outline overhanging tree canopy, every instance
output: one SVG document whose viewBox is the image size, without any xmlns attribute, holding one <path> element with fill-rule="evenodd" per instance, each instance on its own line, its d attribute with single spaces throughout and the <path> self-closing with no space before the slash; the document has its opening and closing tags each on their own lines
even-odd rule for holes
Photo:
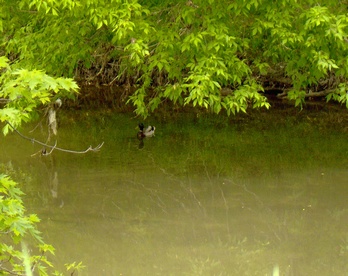
<svg viewBox="0 0 348 276">
<path fill-rule="evenodd" d="M 189 104 L 206 107 L 217 113 L 224 108 L 228 114 L 246 110 L 248 106 L 257 107 L 270 107 L 262 93 L 264 88 L 274 87 L 283 90 L 282 96 L 295 101 L 295 105 L 302 105 L 307 96 L 322 95 L 348 105 L 347 82 L 348 70 L 347 61 L 348 39 L 347 30 L 348 22 L 346 1 L 328 0 L 311 1 L 283 0 L 279 1 L 257 0 L 189 0 L 185 1 L 127 0 L 66 0 L 62 1 L 48 0 L 25 0 L 17 1 L 3 0 L 1 11 L 2 19 L 0 27 L 3 34 L 3 52 L 17 61 L 19 66 L 31 69 L 41 69 L 52 75 L 80 78 L 87 82 L 100 81 L 106 84 L 131 84 L 138 88 L 129 96 L 129 101 L 134 104 L 136 113 L 145 116 L 166 99 L 179 104 Z"/>
</svg>

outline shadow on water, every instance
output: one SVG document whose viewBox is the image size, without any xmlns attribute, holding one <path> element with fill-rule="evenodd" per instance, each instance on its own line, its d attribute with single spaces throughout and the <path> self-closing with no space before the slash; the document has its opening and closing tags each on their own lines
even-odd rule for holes
<svg viewBox="0 0 348 276">
<path fill-rule="evenodd" d="M 39 149 L 11 134 L 0 145 L 1 162 L 12 160 L 12 166 L 25 172 L 32 178 L 24 188 L 27 195 L 25 199 L 29 211 L 37 213 L 42 220 L 39 226 L 47 241 L 56 247 L 58 264 L 81 260 L 87 267 L 81 275 L 272 275 L 272 270 L 279 265 L 280 275 L 344 275 L 348 268 L 348 227 L 347 186 L 348 172 L 346 132 L 324 129 L 310 121 L 293 122 L 290 118 L 276 124 L 265 121 L 234 123 L 226 119 L 178 117 L 171 125 L 156 120 L 156 136 L 139 142 L 136 138 L 136 121 L 126 114 L 103 116 L 88 116 L 76 121 L 65 118 L 59 131 L 60 147 L 81 149 L 105 141 L 102 152 L 83 155 L 71 155 L 57 152 L 47 157 L 29 157 Z"/>
</svg>

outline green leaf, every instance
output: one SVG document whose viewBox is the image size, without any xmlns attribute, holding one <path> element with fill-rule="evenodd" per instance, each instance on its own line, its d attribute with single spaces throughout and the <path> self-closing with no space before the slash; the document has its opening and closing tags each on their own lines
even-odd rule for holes
<svg viewBox="0 0 348 276">
<path fill-rule="evenodd" d="M 4 56 L 0 56 L 0 68 L 4 68 L 8 66 L 8 62 L 9 62 L 8 58 Z"/>
</svg>

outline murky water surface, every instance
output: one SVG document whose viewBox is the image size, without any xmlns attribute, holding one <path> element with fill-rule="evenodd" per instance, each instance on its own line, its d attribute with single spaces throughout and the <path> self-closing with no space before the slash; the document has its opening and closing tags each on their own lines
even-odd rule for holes
<svg viewBox="0 0 348 276">
<path fill-rule="evenodd" d="M 32 177 L 23 189 L 26 193 L 25 202 L 29 212 L 36 213 L 42 220 L 38 228 L 44 233 L 45 241 L 56 247 L 56 262 L 59 266 L 72 261 L 82 261 L 86 267 L 80 275 L 271 275 L 274 268 L 279 266 L 280 275 L 346 275 L 348 268 L 348 146 L 346 133 L 310 128 L 310 124 L 281 124 L 255 128 L 241 127 L 228 123 L 180 119 L 170 123 L 151 121 L 157 128 L 155 137 L 145 140 L 142 146 L 136 138 L 136 120 L 127 115 L 116 115 L 111 118 L 91 118 L 87 112 L 77 120 L 65 120 L 59 128 L 58 145 L 63 148 L 82 149 L 105 142 L 101 152 L 78 155 L 56 152 L 46 157 L 30 156 L 41 148 L 12 134 L 0 141 L 0 162 L 11 162 L 12 166 Z M 24 129 L 25 134 L 41 138 L 39 130 L 30 134 Z"/>
</svg>

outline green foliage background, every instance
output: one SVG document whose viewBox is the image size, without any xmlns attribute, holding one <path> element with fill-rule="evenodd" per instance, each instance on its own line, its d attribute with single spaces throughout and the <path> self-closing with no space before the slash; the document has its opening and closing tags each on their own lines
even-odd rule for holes
<svg viewBox="0 0 348 276">
<path fill-rule="evenodd" d="M 134 106 L 137 114 L 145 116 L 167 100 L 183 105 L 201 106 L 218 113 L 224 108 L 228 114 L 246 110 L 250 106 L 256 108 L 270 106 L 262 92 L 266 86 L 285 88 L 287 97 L 300 107 L 311 93 L 324 91 L 323 96 L 348 105 L 347 82 L 347 49 L 348 45 L 347 28 L 347 1 L 327 0 L 312 1 L 282 0 L 277 1 L 259 0 L 223 0 L 151 1 L 131 0 L 61 0 L 2 0 L 0 28 L 2 35 L 2 52 L 23 68 L 43 70 L 49 75 L 71 77 L 87 83 L 101 82 L 105 84 L 135 85 L 136 90 L 129 93 L 129 100 Z M 227 93 L 221 93 L 221 88 L 228 88 Z"/>
<path fill-rule="evenodd" d="M 7 58 L 3 56 L 0 59 L 0 70 L 2 70 L 2 74 L 0 76 L 0 98 L 4 103 L 4 107 L 0 109 L 0 122 L 10 122 L 15 127 L 19 126 L 23 121 L 25 122 L 37 118 L 38 109 L 40 106 L 50 104 L 51 101 L 61 97 L 73 97 L 78 90 L 78 86 L 72 79 L 62 78 L 55 78 L 47 75 L 41 70 L 14 69 L 15 66 L 11 67 Z M 10 129 L 9 128 L 9 124 L 6 123 L 3 129 L 3 133 L 6 135 Z"/>
</svg>

